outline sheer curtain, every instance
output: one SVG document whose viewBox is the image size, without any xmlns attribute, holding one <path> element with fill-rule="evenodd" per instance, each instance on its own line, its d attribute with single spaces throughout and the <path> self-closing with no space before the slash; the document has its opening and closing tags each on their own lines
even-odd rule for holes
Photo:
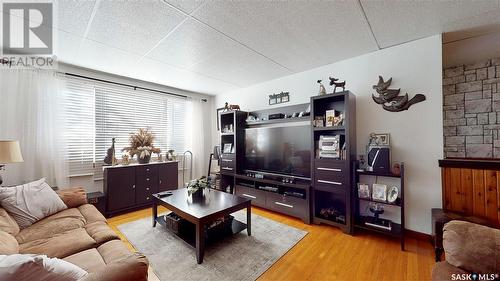
<svg viewBox="0 0 500 281">
<path fill-rule="evenodd" d="M 34 70 L 0 69 L 0 140 L 19 140 L 24 158 L 24 163 L 7 165 L 4 175 L 4 185 L 11 185 L 23 183 L 45 177 L 51 186 L 68 187 L 68 167 L 66 161 L 66 147 L 62 132 L 64 125 L 61 89 L 62 83 L 52 71 Z"/>
<path fill-rule="evenodd" d="M 206 175 L 208 167 L 209 155 L 209 149 L 206 148 L 211 146 L 211 137 L 209 133 L 211 121 L 209 113 L 210 107 L 205 101 L 195 98 L 189 98 L 187 102 L 187 116 L 189 129 L 187 131 L 188 148 L 193 152 L 193 178 L 198 178 Z M 186 180 L 189 176 L 189 170 L 183 172 L 187 173 Z M 186 166 L 189 168 L 190 163 L 186 162 Z"/>
</svg>

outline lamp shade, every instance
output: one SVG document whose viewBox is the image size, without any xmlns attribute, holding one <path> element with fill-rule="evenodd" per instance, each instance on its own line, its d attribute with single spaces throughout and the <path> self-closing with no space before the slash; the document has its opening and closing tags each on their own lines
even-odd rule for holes
<svg viewBox="0 0 500 281">
<path fill-rule="evenodd" d="M 22 162 L 24 161 L 21 152 L 20 146 L 18 141 L 0 141 L 0 164 L 15 163 Z"/>
</svg>

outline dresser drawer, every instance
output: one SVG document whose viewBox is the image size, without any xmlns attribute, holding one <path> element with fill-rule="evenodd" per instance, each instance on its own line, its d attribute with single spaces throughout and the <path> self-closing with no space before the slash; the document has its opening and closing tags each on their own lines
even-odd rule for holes
<svg viewBox="0 0 500 281">
<path fill-rule="evenodd" d="M 152 202 L 153 197 L 152 196 L 153 192 L 149 193 L 138 193 L 136 196 L 137 205 L 138 204 L 144 204 Z"/>
<path fill-rule="evenodd" d="M 266 208 L 294 216 L 298 216 L 300 217 L 304 216 L 307 212 L 307 207 L 306 200 L 298 198 L 269 192 L 266 197 Z"/>
<path fill-rule="evenodd" d="M 318 182 L 329 183 L 327 182 L 345 184 L 348 179 L 347 180 L 348 174 L 348 173 L 336 171 L 328 170 L 323 170 L 316 168 L 315 173 L 315 180 Z"/>
<path fill-rule="evenodd" d="M 157 165 L 143 165 L 145 166 L 140 165 L 136 167 L 136 173 L 139 175 L 149 176 L 158 174 L 158 169 Z"/>
<path fill-rule="evenodd" d="M 260 206 L 261 207 L 265 207 L 266 203 L 266 192 L 264 191 L 258 190 L 254 188 L 244 187 L 245 186 L 236 185 L 235 188 L 235 195 L 246 198 L 252 200 L 252 205 Z"/>
</svg>

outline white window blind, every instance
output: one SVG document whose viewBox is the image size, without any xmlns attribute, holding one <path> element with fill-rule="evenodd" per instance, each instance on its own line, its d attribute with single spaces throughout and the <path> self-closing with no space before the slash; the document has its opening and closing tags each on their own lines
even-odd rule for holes
<svg viewBox="0 0 500 281">
<path fill-rule="evenodd" d="M 164 94 L 142 90 L 134 90 L 133 88 L 69 77 L 66 76 L 65 102 L 66 112 L 66 131 L 65 136 L 68 148 L 68 158 L 71 176 L 93 174 L 95 179 L 102 179 L 102 166 L 107 150 L 112 145 L 112 138 L 115 138 L 116 158 L 121 159 L 123 148 L 129 146 L 129 136 L 140 128 L 148 128 L 155 136 L 154 146 L 160 148 L 164 155 L 167 150 L 174 149 L 180 156 L 187 148 L 186 129 L 187 100 Z"/>
<path fill-rule="evenodd" d="M 94 159 L 95 105 L 95 93 L 93 84 L 78 79 L 66 78 L 62 97 L 65 114 L 65 125 L 64 136 L 67 149 L 67 158 L 69 166 L 69 172 L 70 176 L 87 175 L 92 175 L 94 171 L 93 168 Z"/>
<path fill-rule="evenodd" d="M 160 148 L 164 154 L 167 150 L 173 149 L 179 154 L 186 150 L 185 132 L 186 128 L 186 99 L 177 98 L 164 94 L 105 84 L 96 84 L 95 91 L 95 130 L 95 160 L 96 164 L 95 177 L 102 175 L 103 160 L 109 147 L 112 143 L 112 138 L 115 138 L 115 147 L 117 158 L 121 158 L 123 148 L 129 146 L 129 136 L 140 128 L 148 128 L 155 136 L 154 146 Z"/>
</svg>

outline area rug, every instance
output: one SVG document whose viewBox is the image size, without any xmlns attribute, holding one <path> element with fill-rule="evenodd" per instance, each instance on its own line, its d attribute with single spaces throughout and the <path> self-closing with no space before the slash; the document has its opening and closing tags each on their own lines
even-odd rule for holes
<svg viewBox="0 0 500 281">
<path fill-rule="evenodd" d="M 306 231 L 291 227 L 257 215 L 252 214 L 252 236 L 247 236 L 246 230 L 213 244 L 207 245 L 203 263 L 199 266 L 196 261 L 195 249 L 176 236 L 167 231 L 163 226 L 157 225 L 154 229 L 151 225 L 151 218 L 146 218 L 117 226 L 135 248 L 147 256 L 154 271 L 160 280 L 164 281 L 173 280 L 225 280 L 229 281 L 242 280 L 255 280 L 304 237 L 308 235 Z M 238 211 L 232 215 L 241 222 L 246 222 L 246 211 Z"/>
</svg>

